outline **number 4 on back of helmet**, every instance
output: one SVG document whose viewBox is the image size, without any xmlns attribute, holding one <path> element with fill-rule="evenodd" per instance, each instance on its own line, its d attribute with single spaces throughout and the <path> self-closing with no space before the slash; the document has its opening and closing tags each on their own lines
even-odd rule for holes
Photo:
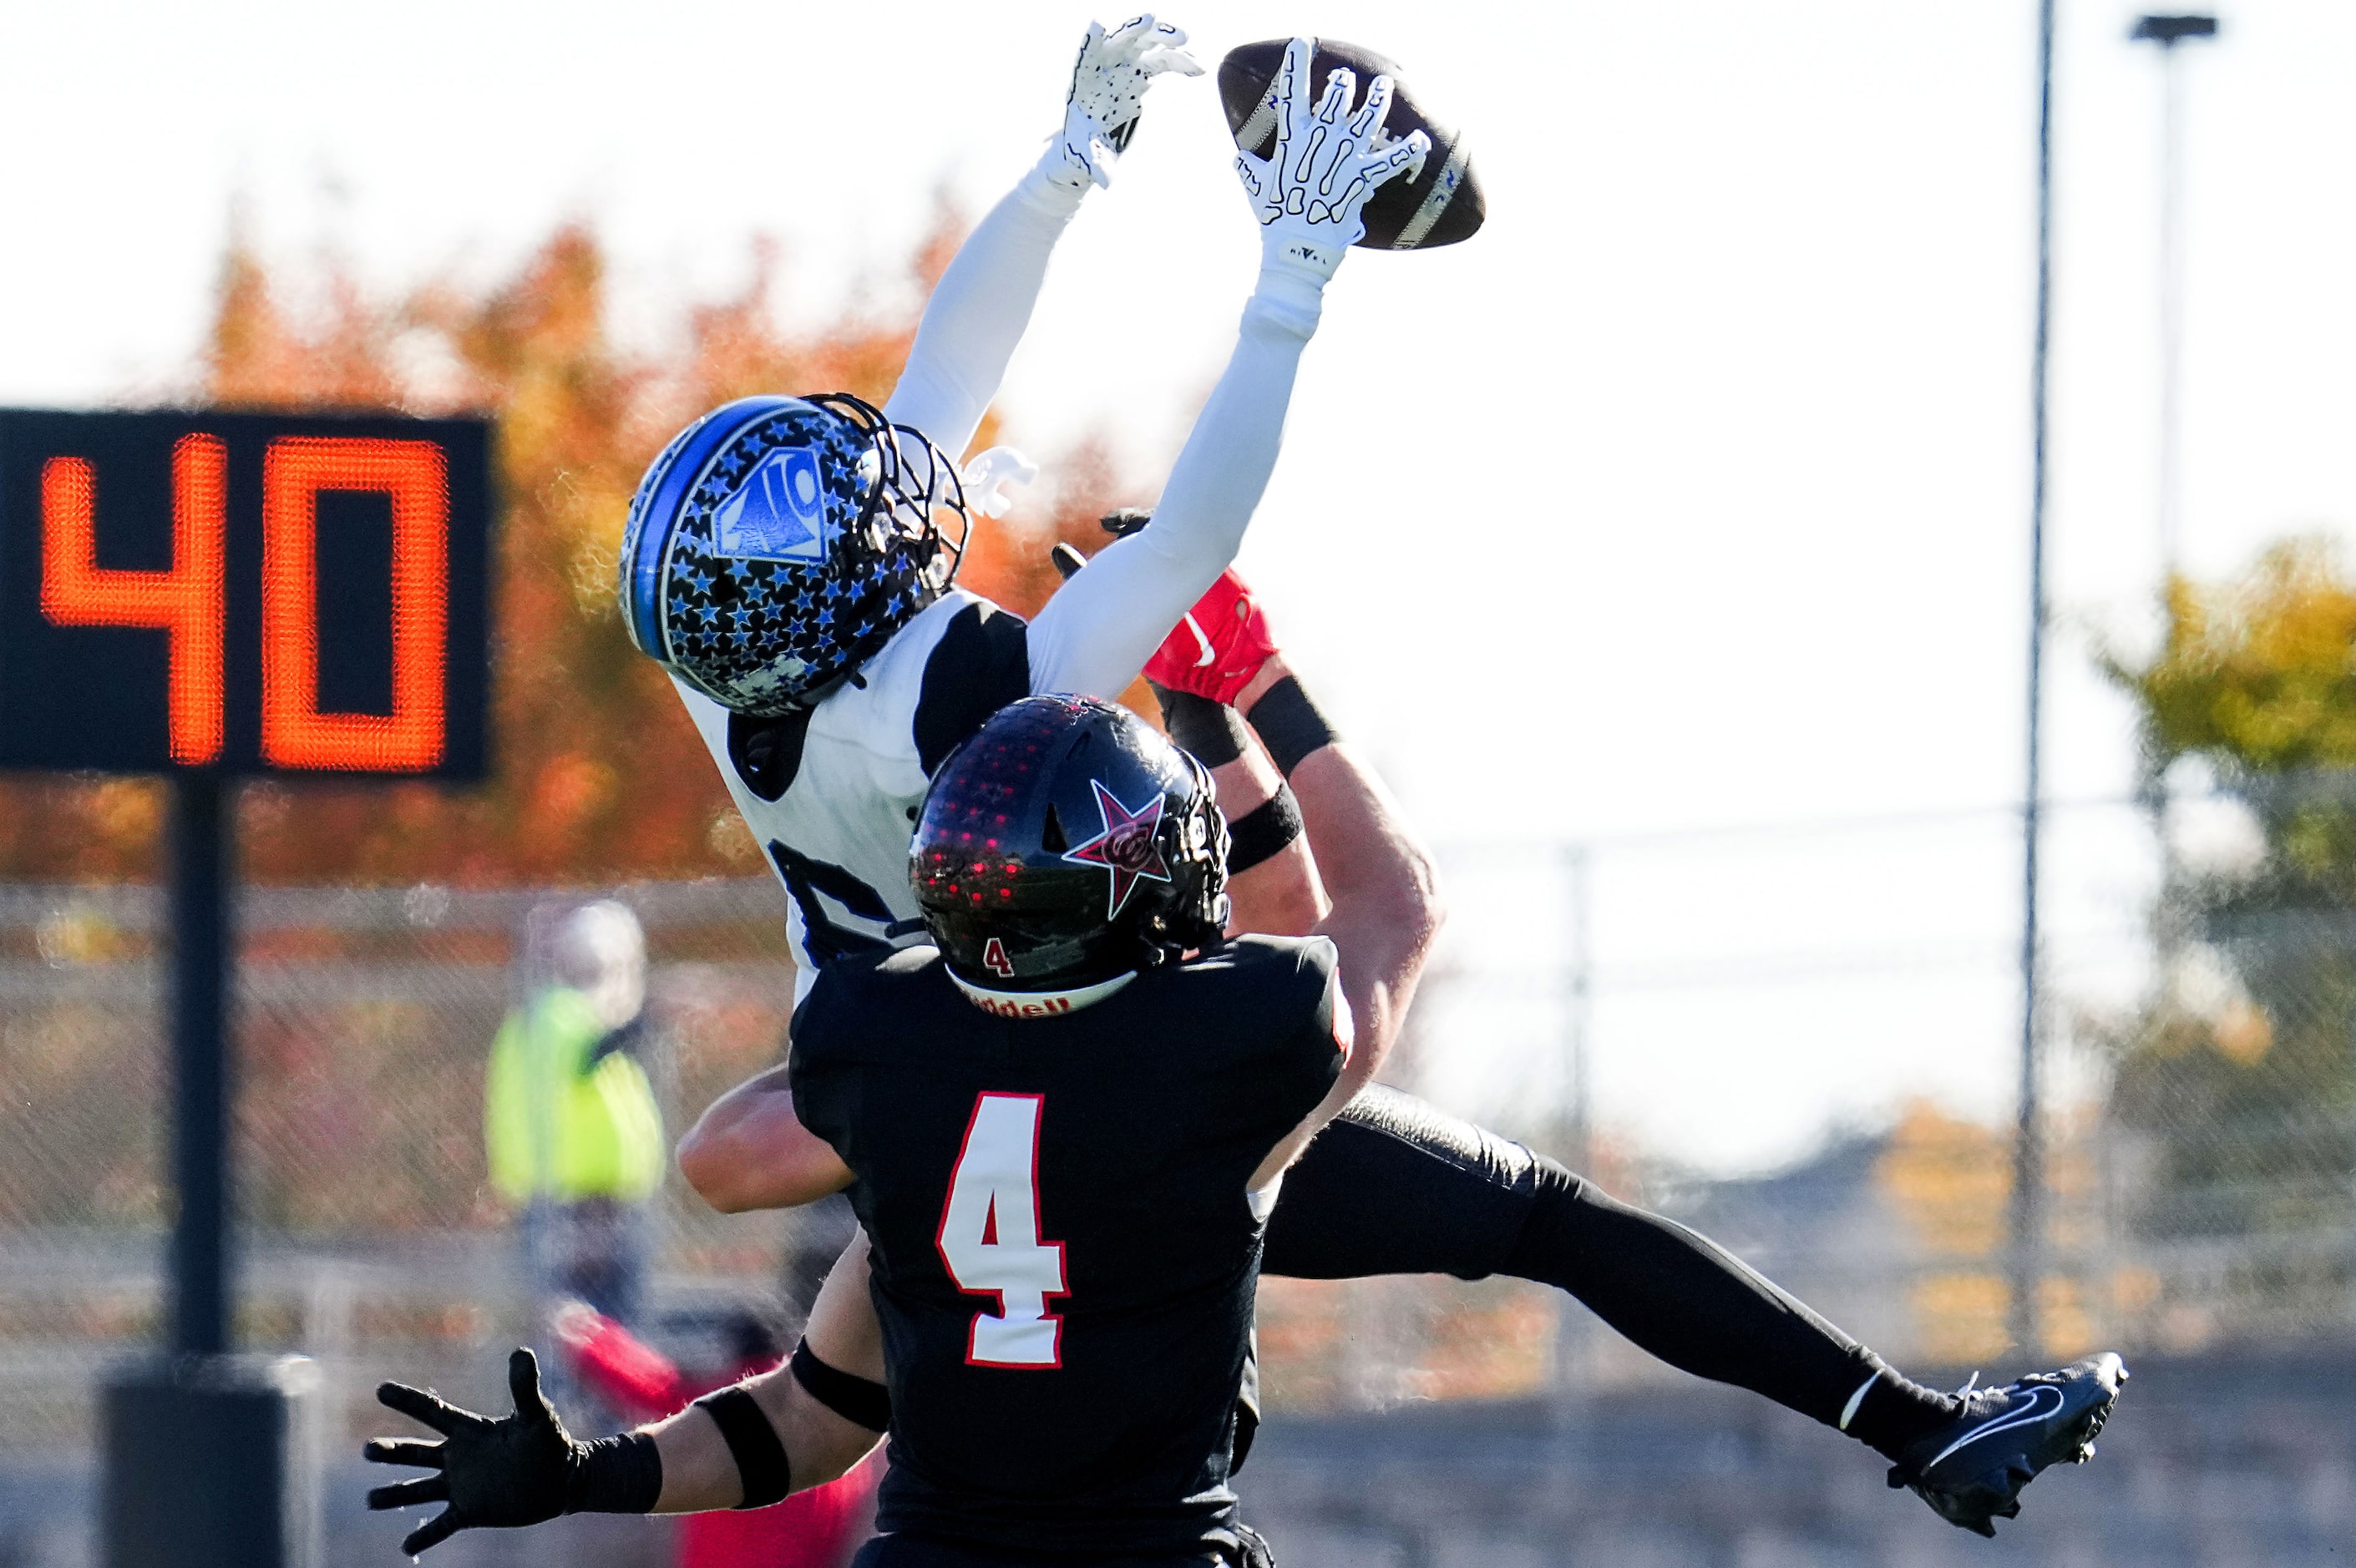
<svg viewBox="0 0 2356 1568">
<path fill-rule="evenodd" d="M 1009 1016 L 1042 1016 L 1082 1006 L 1135 975 L 1220 942 L 1228 915 L 1226 879 L 1227 833 L 1204 765 L 1122 709 L 1089 699 L 1039 695 L 1003 708 L 945 762 L 927 796 L 911 848 L 910 880 L 948 973 L 971 1000 Z"/>
</svg>

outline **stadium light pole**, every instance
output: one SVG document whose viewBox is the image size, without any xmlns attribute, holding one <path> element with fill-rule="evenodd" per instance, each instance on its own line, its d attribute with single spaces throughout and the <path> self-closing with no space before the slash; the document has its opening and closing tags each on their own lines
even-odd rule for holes
<svg viewBox="0 0 2356 1568">
<path fill-rule="evenodd" d="M 2159 274 L 2159 432 L 2157 510 L 2163 572 L 2172 576 L 2178 566 L 2181 539 L 2179 485 L 2182 288 L 2181 208 L 2182 188 L 2182 83 L 2178 45 L 2188 40 L 2214 39 L 2219 28 L 2214 15 L 2143 15 L 2129 32 L 2130 40 L 2153 43 L 2160 52 L 2163 86 L 2161 132 L 2158 254 Z"/>
<path fill-rule="evenodd" d="M 2023 911 L 2019 957 L 2022 997 L 2018 1113 L 2010 1211 L 2008 1328 L 2015 1345 L 2032 1354 L 2038 1343 L 2036 1294 L 2040 1275 L 2040 1198 L 2044 1166 L 2040 1101 L 2039 895 L 2041 823 L 2042 668 L 2047 616 L 2045 528 L 2048 464 L 2048 366 L 2051 309 L 2052 108 L 2055 0 L 2039 0 L 2039 105 L 2036 193 L 2036 277 L 2031 379 L 2032 456 L 2029 555 L 2029 617 L 2027 668 L 2026 777 L 2023 807 Z"/>
<path fill-rule="evenodd" d="M 2158 251 L 2158 401 L 2156 507 L 2163 617 L 2169 587 L 2179 569 L 2182 530 L 2180 488 L 2180 396 L 2183 291 L 2182 274 L 2183 91 L 2178 44 L 2217 37 L 2217 17 L 2205 14 L 2143 15 L 2129 30 L 2129 41 L 2152 43 L 2159 51 L 2162 72 Z M 2153 931 L 2161 997 L 2169 995 L 2190 934 L 2184 913 L 2182 869 L 2170 832 L 2170 790 L 2158 756 L 2147 747 L 2143 787 L 2155 837 L 2160 879 Z"/>
</svg>

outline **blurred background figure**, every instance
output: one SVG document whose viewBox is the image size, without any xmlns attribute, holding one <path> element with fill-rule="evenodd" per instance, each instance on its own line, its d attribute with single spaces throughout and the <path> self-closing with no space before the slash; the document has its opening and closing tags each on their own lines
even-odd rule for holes
<svg viewBox="0 0 2356 1568">
<path fill-rule="evenodd" d="M 666 1154 L 661 1119 L 652 1086 L 637 1054 L 643 1035 L 647 954 L 637 916 L 617 901 L 603 901 L 579 906 L 552 920 L 536 911 L 525 945 L 526 980 L 522 1000 L 508 1014 L 494 1041 L 486 1078 L 485 1123 L 488 1174 L 500 1193 L 520 1211 L 527 1281 L 535 1303 L 575 1297 L 622 1324 L 640 1319 L 646 1250 L 644 1206 L 661 1183 Z"/>
</svg>

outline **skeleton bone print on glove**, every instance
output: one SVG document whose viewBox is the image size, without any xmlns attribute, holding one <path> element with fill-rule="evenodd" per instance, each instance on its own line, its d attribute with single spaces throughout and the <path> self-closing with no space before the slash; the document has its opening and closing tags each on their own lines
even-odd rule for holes
<svg viewBox="0 0 2356 1568">
<path fill-rule="evenodd" d="M 1058 182 L 1078 189 L 1090 183 L 1108 187 L 1111 168 L 1132 137 L 1141 115 L 1142 97 L 1155 76 L 1171 71 L 1188 76 L 1203 75 L 1203 67 L 1182 48 L 1187 37 L 1183 30 L 1145 13 L 1108 32 L 1092 21 L 1074 65 L 1064 125 L 1048 155 L 1062 165 L 1050 173 Z"/>
</svg>

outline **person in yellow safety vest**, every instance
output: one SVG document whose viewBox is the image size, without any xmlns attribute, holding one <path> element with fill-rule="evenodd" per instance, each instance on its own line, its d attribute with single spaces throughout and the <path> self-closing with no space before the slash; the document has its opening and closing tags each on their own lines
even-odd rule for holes
<svg viewBox="0 0 2356 1568">
<path fill-rule="evenodd" d="M 643 933 L 634 914 L 619 902 L 602 901 L 573 909 L 557 923 L 549 944 L 545 976 L 504 1021 L 492 1047 L 486 1084 L 486 1141 L 489 1172 L 496 1189 L 522 1211 L 527 1263 L 536 1295 L 578 1297 L 620 1323 L 637 1320 L 643 1265 L 641 1204 L 661 1185 L 667 1151 L 659 1112 L 645 1071 L 632 1052 L 642 1031 L 646 966 Z"/>
</svg>

